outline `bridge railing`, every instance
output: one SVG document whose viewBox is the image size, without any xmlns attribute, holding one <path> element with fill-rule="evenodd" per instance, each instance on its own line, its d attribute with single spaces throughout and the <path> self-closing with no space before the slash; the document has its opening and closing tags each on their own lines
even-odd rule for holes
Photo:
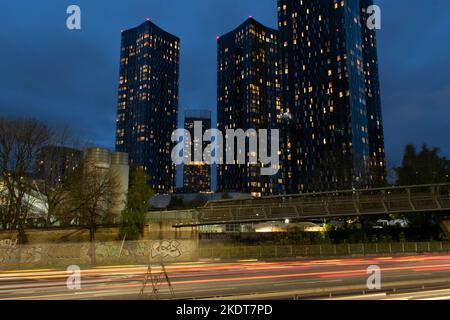
<svg viewBox="0 0 450 320">
<path fill-rule="evenodd" d="M 237 206 L 242 206 L 253 205 L 256 203 L 260 205 L 290 201 L 294 201 L 297 199 L 307 199 L 314 201 L 345 197 L 362 196 L 375 196 L 373 195 L 381 196 L 384 194 L 390 195 L 394 199 L 397 194 L 401 196 L 407 194 L 408 190 L 412 193 L 416 193 L 429 194 L 430 191 L 434 192 L 439 190 L 444 194 L 448 195 L 450 184 L 434 184 L 430 185 L 409 186 L 395 187 L 390 187 L 373 189 L 351 190 L 325 192 L 275 196 L 247 199 L 238 199 L 209 201 L 203 208 L 211 208 Z"/>
<path fill-rule="evenodd" d="M 147 214 L 147 222 L 164 221 L 172 221 L 176 227 L 186 226 L 258 222 L 271 221 L 279 221 L 287 219 L 310 219 L 331 217 L 385 214 L 394 214 L 420 212 L 450 211 L 450 184 L 436 184 L 432 185 L 384 188 L 367 190 L 355 190 L 267 197 L 241 200 L 225 200 L 208 202 L 204 207 L 192 210 L 184 210 L 151 212 Z"/>
<path fill-rule="evenodd" d="M 151 222 L 155 223 L 163 221 L 168 221 L 178 223 L 198 223 L 198 210 L 177 210 L 175 211 L 151 211 L 146 214 L 146 222 Z"/>
<path fill-rule="evenodd" d="M 244 200 L 236 200 L 214 201 L 208 202 L 203 208 L 199 208 L 199 220 L 206 223 L 210 222 L 245 221 L 257 220 L 259 221 L 292 218 L 308 218 L 334 216 L 378 214 L 420 212 L 450 210 L 450 184 L 384 188 L 380 189 L 343 191 L 311 194 L 269 197 Z"/>
</svg>

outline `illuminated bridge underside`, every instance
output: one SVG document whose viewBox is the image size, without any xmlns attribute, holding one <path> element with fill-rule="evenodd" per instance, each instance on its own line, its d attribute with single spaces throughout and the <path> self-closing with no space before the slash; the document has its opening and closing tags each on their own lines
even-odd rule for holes
<svg viewBox="0 0 450 320">
<path fill-rule="evenodd" d="M 270 221 L 299 220 L 322 218 L 390 214 L 426 213 L 450 211 L 450 184 L 400 187 L 377 189 L 308 194 L 257 198 L 259 199 L 213 201 L 209 202 L 203 207 L 196 210 L 165 212 L 150 214 L 150 219 L 169 219 L 176 222 L 173 226 L 177 228 L 192 226 L 244 223 L 253 223 Z"/>
</svg>

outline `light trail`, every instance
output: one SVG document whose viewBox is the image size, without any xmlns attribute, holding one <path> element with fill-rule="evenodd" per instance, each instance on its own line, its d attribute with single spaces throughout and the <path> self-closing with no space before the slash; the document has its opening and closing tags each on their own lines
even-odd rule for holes
<svg viewBox="0 0 450 320">
<path fill-rule="evenodd" d="M 416 278 L 423 275 L 424 279 L 435 273 L 450 271 L 450 255 L 434 256 L 384 257 L 380 258 L 372 257 L 365 259 L 344 259 L 276 262 L 256 262 L 252 260 L 229 263 L 220 263 L 210 264 L 202 263 L 191 265 L 179 264 L 166 266 L 173 287 L 179 292 L 192 293 L 241 291 L 245 292 L 249 290 L 266 290 L 277 287 L 315 286 L 320 287 L 327 283 L 339 284 L 349 280 L 355 283 L 364 283 L 367 273 L 366 268 L 370 265 L 379 265 L 383 275 L 390 279 L 409 278 Z M 75 299 L 133 295 L 137 296 L 148 266 L 104 266 L 82 271 L 82 289 L 74 293 L 66 289 L 67 272 L 61 270 L 57 271 L 49 269 L 14 271 L 0 273 L 0 297 L 6 298 L 15 297 L 22 299 L 53 299 L 62 298 Z M 160 268 L 153 268 L 154 273 L 159 273 Z M 161 285 L 166 286 L 166 282 L 162 280 Z"/>
</svg>

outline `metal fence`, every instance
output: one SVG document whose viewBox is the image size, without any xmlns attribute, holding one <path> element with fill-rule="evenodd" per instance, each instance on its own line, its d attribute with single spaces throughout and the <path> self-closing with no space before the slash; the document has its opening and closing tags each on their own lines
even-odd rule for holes
<svg viewBox="0 0 450 320">
<path fill-rule="evenodd" d="M 433 253 L 450 252 L 450 242 L 406 242 L 402 243 L 384 243 L 362 244 L 315 245 L 275 245 L 253 246 L 231 246 L 227 247 L 221 246 L 215 246 L 199 248 L 199 255 L 200 259 L 253 259 L 276 258 L 292 258 L 315 257 L 332 257 L 359 256 L 389 254 L 412 254 Z"/>
</svg>

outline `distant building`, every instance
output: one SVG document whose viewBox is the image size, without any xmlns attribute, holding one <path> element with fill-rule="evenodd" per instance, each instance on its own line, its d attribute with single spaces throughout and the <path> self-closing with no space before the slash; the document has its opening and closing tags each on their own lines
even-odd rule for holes
<svg viewBox="0 0 450 320">
<path fill-rule="evenodd" d="M 279 86 L 277 75 L 278 53 L 278 32 L 261 24 L 251 17 L 241 25 L 231 32 L 218 38 L 218 99 L 217 103 L 218 113 L 218 128 L 225 135 L 227 130 L 271 129 L 276 127 L 277 119 L 277 108 L 279 108 Z M 269 195 L 273 193 L 273 177 L 260 175 L 261 165 L 225 165 L 218 165 L 218 192 L 237 192 L 250 193 L 254 196 Z M 248 142 L 246 152 L 248 151 Z"/>
<path fill-rule="evenodd" d="M 198 193 L 211 192 L 211 165 L 207 164 L 204 159 L 201 161 L 195 161 L 194 155 L 197 151 L 203 155 L 203 152 L 210 142 L 198 141 L 198 139 L 194 139 L 195 135 L 195 128 L 196 122 L 201 131 L 200 133 L 202 137 L 206 131 L 211 129 L 211 112 L 206 110 L 186 110 L 184 124 L 186 130 L 189 131 L 192 140 L 191 151 L 192 158 L 190 164 L 183 166 L 183 191 L 187 193 Z"/>
<path fill-rule="evenodd" d="M 109 222 L 116 223 L 120 221 L 122 211 L 125 209 L 126 202 L 129 184 L 129 168 L 128 156 L 126 153 L 114 152 L 104 149 L 96 148 L 89 148 L 82 151 L 80 150 L 62 147 L 49 146 L 42 149 L 39 154 L 37 166 L 37 172 L 33 181 L 33 186 L 25 195 L 23 201 L 27 203 L 30 207 L 30 212 L 29 221 L 38 225 L 47 218 L 48 210 L 48 204 L 46 200 L 45 189 L 50 189 L 59 185 L 72 173 L 82 176 L 91 169 L 99 170 L 101 174 L 97 177 L 104 177 L 104 174 L 111 174 L 114 178 L 115 188 L 114 192 L 115 196 L 113 204 L 108 204 Z M 7 194 L 7 190 L 0 178 L 0 205 Z M 45 185 L 40 184 L 44 179 Z M 57 221 L 54 225 L 58 225 Z"/>
<path fill-rule="evenodd" d="M 41 149 L 38 155 L 36 179 L 40 180 L 44 180 L 50 185 L 55 186 L 59 184 L 72 173 L 79 169 L 82 164 L 83 156 L 83 152 L 77 149 L 57 146 L 48 146 Z"/>
<path fill-rule="evenodd" d="M 171 139 L 172 132 L 177 129 L 179 89 L 179 63 L 180 39 L 166 32 L 151 22 L 147 21 L 138 27 L 122 32 L 117 122 L 116 143 L 116 151 L 128 153 L 131 164 L 142 167 L 150 177 L 150 185 L 158 193 L 174 192 L 176 185 L 176 177 L 175 168 L 171 158 L 171 153 L 173 146 Z"/>
<path fill-rule="evenodd" d="M 302 1 L 278 0 L 278 11 L 280 38 L 280 71 L 282 87 L 282 112 L 285 116 L 283 127 L 285 131 L 282 135 L 283 163 L 283 192 L 288 193 L 308 192 L 369 187 L 383 185 L 386 180 L 383 129 L 381 115 L 380 92 L 375 33 L 366 27 L 367 15 L 365 10 L 373 2 L 369 0 L 354 0 L 342 1 L 330 0 L 318 1 L 306 0 Z"/>
</svg>

